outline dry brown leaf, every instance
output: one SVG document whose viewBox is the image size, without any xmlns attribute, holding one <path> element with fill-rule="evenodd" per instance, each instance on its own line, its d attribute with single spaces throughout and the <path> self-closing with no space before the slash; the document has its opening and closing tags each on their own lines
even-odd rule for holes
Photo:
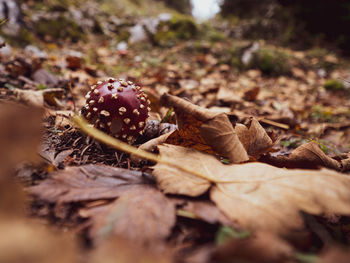
<svg viewBox="0 0 350 263">
<path fill-rule="evenodd" d="M 325 169 L 316 171 L 304 170 L 290 170 L 277 168 L 263 163 L 250 163 L 239 165 L 225 165 L 213 157 L 194 150 L 172 145 L 159 146 L 161 156 L 171 157 L 181 163 L 183 167 L 188 167 L 204 176 L 200 178 L 175 168 L 158 163 L 154 168 L 154 174 L 160 188 L 167 193 L 197 196 L 208 190 L 211 183 L 215 183 L 210 192 L 211 198 L 226 215 L 241 225 L 250 229 L 262 229 L 282 233 L 302 226 L 302 219 L 299 210 L 312 214 L 333 213 L 350 214 L 350 190 L 350 178 L 340 173 Z"/>
<path fill-rule="evenodd" d="M 0 104 L 0 159 L 0 217 L 13 215 L 22 214 L 24 210 L 24 194 L 21 188 L 13 178 L 12 174 L 15 166 L 19 163 L 24 161 L 37 163 L 40 161 L 36 152 L 42 133 L 41 116 L 42 118 L 42 110 L 37 108 L 30 108 L 11 103 Z"/>
<path fill-rule="evenodd" d="M 273 165 L 279 167 L 295 168 L 299 168 L 316 169 L 320 167 L 325 167 L 339 171 L 347 168 L 347 163 L 344 159 L 341 163 L 334 159 L 326 155 L 320 148 L 318 143 L 312 141 L 308 143 L 302 145 L 297 148 L 288 156 L 278 156 L 274 157 L 270 156 L 266 156 L 259 160 Z"/>
<path fill-rule="evenodd" d="M 208 121 L 201 125 L 200 130 L 202 136 L 207 143 L 218 153 L 228 158 L 234 163 L 240 163 L 249 160 L 247 152 L 244 148 L 242 144 L 226 114 L 219 114 L 212 119 Z"/>
<path fill-rule="evenodd" d="M 238 239 L 230 241 L 226 244 L 218 248 L 214 253 L 213 258 L 215 262 L 229 262 L 233 259 L 244 262 L 248 262 L 267 263 L 275 263 L 292 262 L 290 261 L 293 257 L 293 249 L 290 245 L 280 238 L 275 235 L 271 233 L 265 232 L 257 232 L 254 236 L 247 239 Z"/>
<path fill-rule="evenodd" d="M 178 119 L 181 120 L 181 128 L 176 130 L 167 138 L 166 143 L 177 145 L 185 147 L 189 147 L 201 151 L 211 154 L 215 153 L 212 148 L 208 145 L 201 135 L 200 128 L 203 122 L 196 119 L 191 115 L 182 113 L 184 112 L 179 112 L 177 115 Z"/>
<path fill-rule="evenodd" d="M 45 102 L 49 104 L 50 105 L 54 105 L 54 106 L 58 104 L 57 97 L 61 97 L 64 92 L 64 90 L 59 88 L 55 88 L 51 89 L 48 89 L 36 91 L 32 90 L 28 90 L 16 89 L 13 91 L 16 96 L 18 101 L 23 103 L 27 105 L 38 107 L 43 107 Z"/>
<path fill-rule="evenodd" d="M 36 149 L 40 142 L 40 138 L 43 132 L 43 128 L 41 124 L 42 110 L 38 108 L 30 107 L 26 107 L 13 103 L 0 104 L 0 141 L 1 145 L 0 152 L 0 165 L 2 171 L 5 166 L 10 166 L 9 169 L 14 167 L 10 167 L 22 161 L 32 161 L 37 160 Z"/>
<path fill-rule="evenodd" d="M 177 168 L 168 166 L 167 164 L 157 163 L 154 167 L 153 175 L 154 175 L 157 181 L 158 185 L 165 193 L 180 194 L 191 196 L 197 196 L 202 194 L 208 190 L 210 186 L 210 182 L 207 180 L 196 176 L 191 174 L 179 172 Z M 172 158 L 176 160 L 179 164 L 183 164 L 188 165 L 190 160 L 191 162 L 191 169 L 201 172 L 207 172 L 203 169 L 205 163 L 215 165 L 217 161 L 214 157 L 208 161 L 206 157 L 208 155 L 198 155 L 197 157 L 204 157 L 204 159 L 199 158 L 191 160 L 191 157 L 187 156 L 187 153 L 191 153 L 195 150 L 178 146 L 168 145 L 162 145 L 157 147 L 159 147 L 161 156 L 168 158 Z M 181 154 L 175 149 L 182 149 Z"/>
<path fill-rule="evenodd" d="M 235 128 L 237 134 L 241 142 L 248 153 L 248 155 L 258 158 L 261 154 L 266 153 L 268 149 L 272 147 L 273 143 L 271 139 L 268 135 L 265 130 L 255 118 L 251 118 L 247 126 L 241 124 L 237 124 Z"/>
<path fill-rule="evenodd" d="M 112 236 L 112 237 L 100 243 L 96 249 L 92 250 L 89 256 L 89 262 L 94 263 L 108 262 L 121 263 L 149 263 L 153 262 L 160 263 L 169 263 L 173 262 L 170 258 L 171 254 L 163 251 L 159 251 L 154 249 L 154 247 L 150 248 L 145 248 L 131 241 L 123 239 L 120 237 Z"/>
<path fill-rule="evenodd" d="M 319 145 L 315 142 L 310 142 L 308 143 L 300 146 L 292 152 L 290 156 L 289 157 L 290 160 L 297 163 L 303 163 L 307 165 L 308 163 L 308 165 L 312 164 L 316 166 L 322 166 L 330 168 L 337 170 L 340 170 L 340 163 L 337 161 L 329 157 L 320 149 Z"/>
<path fill-rule="evenodd" d="M 200 107 L 178 97 L 166 94 L 163 94 L 161 98 L 161 103 L 168 107 L 174 107 L 179 119 L 179 132 L 173 134 L 175 141 L 171 141 L 172 136 L 170 136 L 166 142 L 184 146 L 185 142 L 190 144 L 189 145 L 185 145 L 209 153 L 213 150 L 219 154 L 228 158 L 235 163 L 243 162 L 249 160 L 247 153 L 238 138 L 227 115 L 223 114 L 218 114 L 207 109 Z"/>
<path fill-rule="evenodd" d="M 350 253 L 349 249 L 347 249 L 340 247 L 329 247 L 322 251 L 320 257 L 316 262 L 317 263 L 348 263 L 350 258 Z"/>
<path fill-rule="evenodd" d="M 0 238 L 0 262 L 13 263 L 20 263 L 24 262 L 33 263 L 45 263 L 49 262 L 56 263 L 63 263 L 61 262 L 73 263 L 78 262 L 78 250 L 73 241 L 74 239 L 68 233 L 64 234 L 51 231 L 44 226 L 34 223 L 28 220 L 20 219 L 12 219 L 10 220 L 0 220 L 0 230 L 2 234 Z"/>
<path fill-rule="evenodd" d="M 90 217 L 92 224 L 90 231 L 90 236 L 97 242 L 105 238 L 110 235 L 114 234 L 133 241 L 137 243 L 150 244 L 150 242 L 154 242 L 163 240 L 169 235 L 171 230 L 175 223 L 176 218 L 175 213 L 175 205 L 158 190 L 150 186 L 140 185 L 137 187 L 127 191 L 115 201 L 107 205 L 84 210 L 80 213 L 86 217 Z"/>
<path fill-rule="evenodd" d="M 233 225 L 229 218 L 224 215 L 212 202 L 206 201 L 186 201 L 182 199 L 182 202 L 185 204 L 180 208 L 195 215 L 196 217 L 197 218 L 211 224 L 219 223 L 222 225 Z"/>
<path fill-rule="evenodd" d="M 346 172 L 350 170 L 350 156 L 349 158 L 342 160 L 341 161 L 342 172 Z M 349 157 L 349 154 L 348 155 Z"/>
<path fill-rule="evenodd" d="M 152 152 L 155 150 L 158 145 L 165 143 L 167 139 L 173 132 L 170 132 L 150 140 L 143 144 L 138 147 L 140 149 L 145 151 Z M 131 154 L 131 159 L 133 162 L 134 163 L 140 163 L 141 161 L 141 159 L 136 156 L 132 155 Z"/>
<path fill-rule="evenodd" d="M 53 174 L 47 179 L 43 181 L 38 185 L 27 188 L 28 192 L 48 202 L 61 203 L 85 201 L 104 199 L 110 199 L 118 197 L 124 192 L 134 187 L 138 184 L 146 183 L 142 176 L 141 172 L 134 171 L 102 165 L 84 165 L 86 166 L 73 167 L 69 167 Z"/>
</svg>

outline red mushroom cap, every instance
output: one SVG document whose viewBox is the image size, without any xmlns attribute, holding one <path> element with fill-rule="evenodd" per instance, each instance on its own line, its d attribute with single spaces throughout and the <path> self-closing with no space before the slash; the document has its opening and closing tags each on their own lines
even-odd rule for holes
<svg viewBox="0 0 350 263">
<path fill-rule="evenodd" d="M 98 83 L 92 86 L 90 91 L 86 94 L 86 104 L 82 110 L 81 113 L 87 120 L 97 128 L 122 140 L 131 143 L 135 141 L 139 135 L 141 135 L 146 123 L 148 117 L 150 101 L 147 99 L 147 95 L 142 91 L 140 87 L 129 81 L 121 80 L 117 80 L 113 78 L 106 79 L 108 80 L 96 82 Z"/>
</svg>

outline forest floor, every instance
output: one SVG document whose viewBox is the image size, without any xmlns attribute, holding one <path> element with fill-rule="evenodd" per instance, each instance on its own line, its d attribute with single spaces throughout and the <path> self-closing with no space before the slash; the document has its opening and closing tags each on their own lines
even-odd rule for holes
<svg viewBox="0 0 350 263">
<path fill-rule="evenodd" d="M 325 49 L 297 51 L 272 45 L 261 41 L 235 41 L 228 37 L 212 40 L 202 38 L 178 41 L 171 46 L 164 47 L 147 42 L 131 44 L 119 49 L 109 40 L 91 35 L 86 42 L 71 44 L 41 43 L 40 49 L 26 49 L 11 47 L 11 53 L 1 52 L 0 99 L 0 132 L 3 145 L 0 154 L 4 173 L 14 165 L 20 187 L 5 175 L 0 183 L 0 212 L 0 228 L 4 234 L 0 241 L 0 262 L 18 262 L 24 258 L 29 262 L 282 262 L 348 262 L 350 241 L 350 106 L 349 61 Z M 102 139 L 110 145 L 95 140 L 96 131 L 73 118 L 86 103 L 85 96 L 92 84 L 110 77 L 121 78 L 141 85 L 151 102 L 150 118 L 143 134 L 133 145 L 157 154 L 160 159 L 141 160 L 120 149 L 120 143 L 105 135 Z M 259 47 L 248 64 L 241 62 L 243 54 L 247 56 L 255 42 Z M 39 143 L 39 157 L 33 154 Z"/>
</svg>

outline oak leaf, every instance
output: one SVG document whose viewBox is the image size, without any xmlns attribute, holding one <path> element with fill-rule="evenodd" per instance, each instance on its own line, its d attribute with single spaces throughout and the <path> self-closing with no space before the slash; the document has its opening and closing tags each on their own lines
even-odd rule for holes
<svg viewBox="0 0 350 263">
<path fill-rule="evenodd" d="M 302 226 L 302 220 L 299 210 L 312 214 L 332 213 L 343 214 L 350 214 L 350 178 L 340 173 L 325 169 L 314 171 L 298 169 L 292 170 L 282 169 L 261 163 L 254 163 L 225 165 L 212 156 L 201 153 L 195 150 L 171 145 L 158 146 L 161 156 L 177 159 L 182 166 L 195 171 L 196 175 L 159 163 L 154 168 L 154 175 L 160 188 L 167 193 L 197 196 L 209 190 L 211 199 L 227 216 L 241 225 L 250 229 L 268 230 L 273 232 L 282 233 Z"/>
</svg>

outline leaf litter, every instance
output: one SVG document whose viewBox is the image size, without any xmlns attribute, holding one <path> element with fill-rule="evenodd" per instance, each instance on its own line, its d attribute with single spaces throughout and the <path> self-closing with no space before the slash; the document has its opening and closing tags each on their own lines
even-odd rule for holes
<svg viewBox="0 0 350 263">
<path fill-rule="evenodd" d="M 141 262 L 146 259 L 152 262 L 220 262 L 234 259 L 252 262 L 297 262 L 305 258 L 300 251 L 305 251 L 325 262 L 332 262 L 333 258 L 348 258 L 347 254 L 338 251 L 326 240 L 335 240 L 348 246 L 349 185 L 348 172 L 350 168 L 348 140 L 349 104 L 345 90 L 338 93 L 322 86 L 330 79 L 347 78 L 347 71 L 343 68 L 327 71 L 324 76 L 320 76 L 306 53 L 286 49 L 292 64 L 291 73 L 278 76 L 267 76 L 258 68 L 237 70 L 228 59 L 232 40 L 206 43 L 202 40 L 177 43 L 174 47 L 165 49 L 147 44 L 129 46 L 127 52 L 115 52 L 107 43 L 111 40 L 105 40 L 97 47 L 93 42 L 64 45 L 88 55 L 74 56 L 58 44 L 46 43 L 41 46 L 49 55 L 42 60 L 13 47 L 13 55 L 3 58 L 0 76 L 0 102 L 14 101 L 31 106 L 15 117 L 7 105 L 0 111 L 2 148 L 0 161 L 3 175 L 0 180 L 1 214 L 10 214 L 10 218 L 0 218 L 0 226 L 8 238 L 0 240 L 1 261 L 9 262 L 16 259 L 16 252 L 23 251 L 36 262 L 48 262 L 48 257 L 41 252 L 46 249 L 59 262 L 76 262 L 75 255 L 81 255 L 86 262 L 100 262 L 105 260 L 125 262 Z M 142 83 L 152 102 L 152 125 L 148 123 L 146 135 L 136 143 L 138 149 L 123 146 L 118 142 L 72 121 L 71 117 L 84 103 L 84 96 L 89 86 L 109 76 L 121 77 Z M 39 153 L 45 162 L 32 168 L 31 164 L 40 134 L 35 129 L 43 126 L 45 131 Z M 247 235 L 231 235 L 223 247 L 214 243 L 222 228 Z M 25 114 L 32 111 L 32 105 L 45 110 L 44 118 Z M 27 178 L 21 185 L 13 182 L 12 170 L 17 170 L 17 179 Z M 332 246 L 330 254 L 321 252 L 325 246 Z M 55 254 L 54 249 L 65 250 L 67 255 Z M 38 234 L 42 242 L 33 243 L 32 238 Z M 15 208 L 26 206 L 27 215 Z M 75 245 L 85 243 L 77 249 Z"/>
</svg>

